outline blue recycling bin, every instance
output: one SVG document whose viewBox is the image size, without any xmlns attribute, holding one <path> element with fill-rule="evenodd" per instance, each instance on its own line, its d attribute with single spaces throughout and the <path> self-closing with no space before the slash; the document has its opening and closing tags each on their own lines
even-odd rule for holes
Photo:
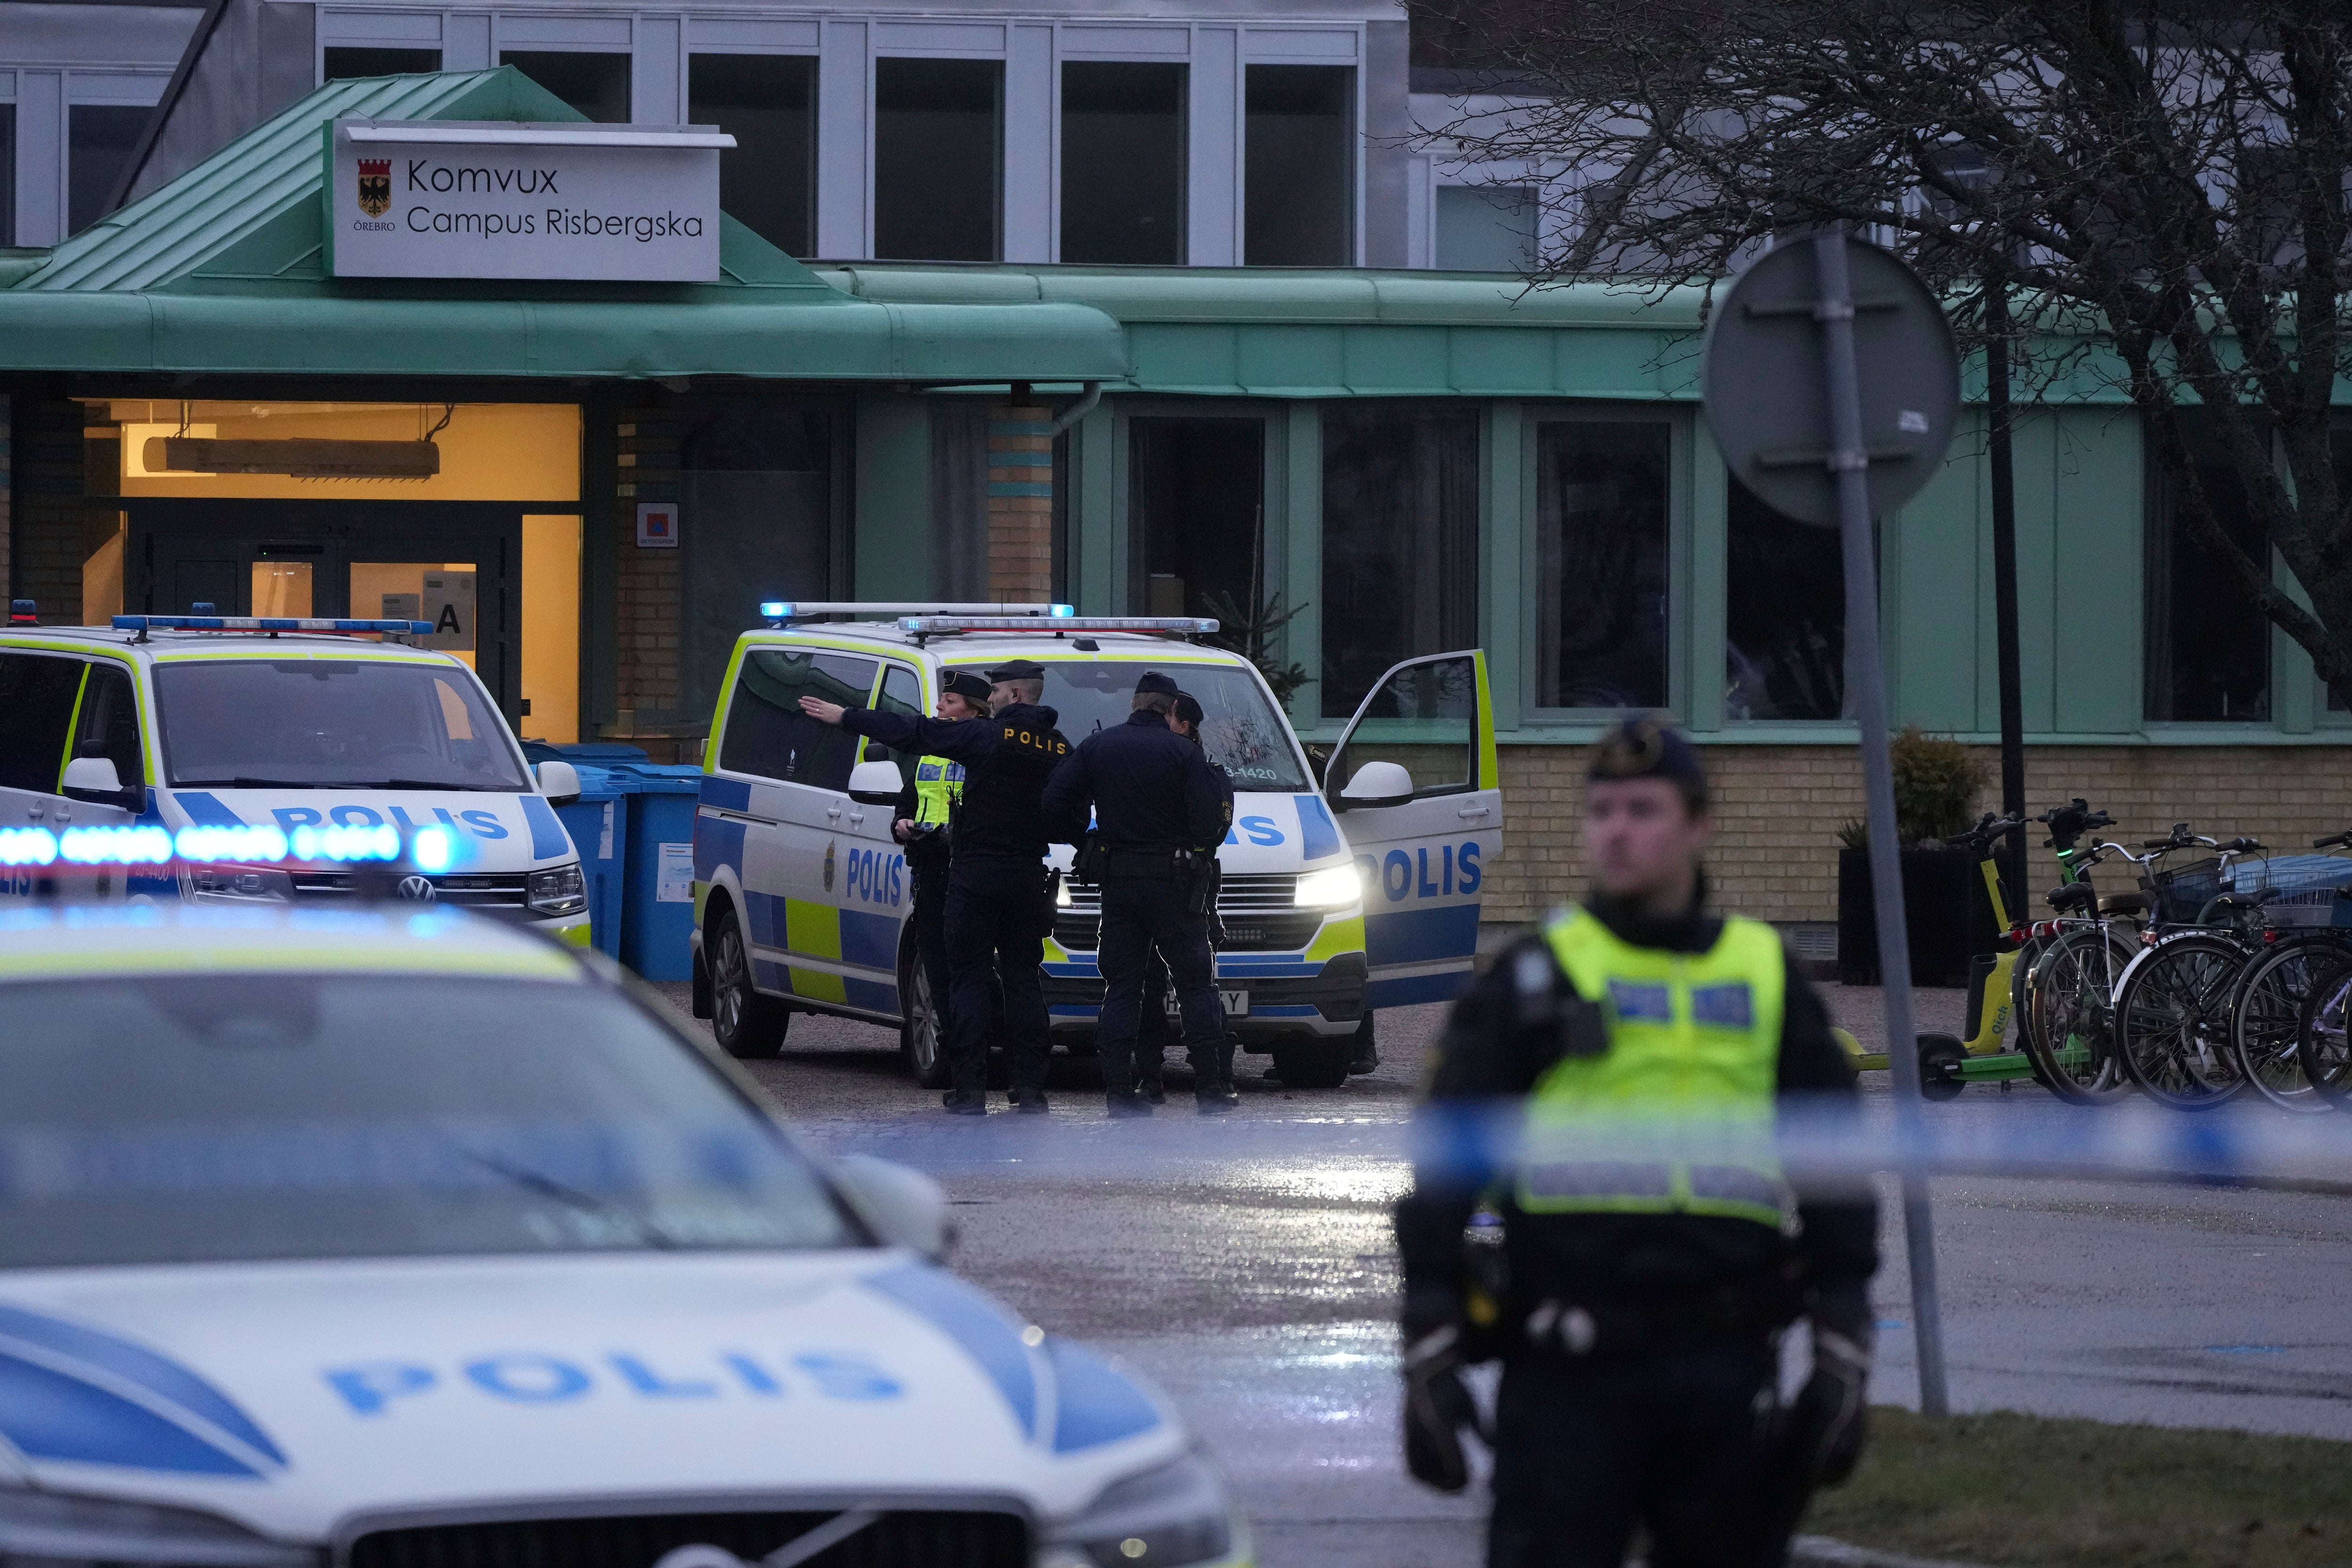
<svg viewBox="0 0 2352 1568">
<path fill-rule="evenodd" d="M 683 981 L 691 978 L 690 936 L 694 921 L 692 838 L 702 773 L 697 765 L 625 763 L 610 769 L 615 787 L 627 792 L 626 868 L 618 952 L 619 961 L 649 981 Z"/>
<path fill-rule="evenodd" d="M 575 803 L 555 808 L 581 857 L 593 944 L 608 955 L 618 959 L 624 921 L 624 897 L 629 822 L 628 790 L 604 767 L 575 763 L 583 793 Z"/>
</svg>

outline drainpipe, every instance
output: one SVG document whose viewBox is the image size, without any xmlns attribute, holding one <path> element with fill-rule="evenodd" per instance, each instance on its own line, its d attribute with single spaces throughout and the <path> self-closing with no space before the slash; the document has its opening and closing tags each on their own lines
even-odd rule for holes
<svg viewBox="0 0 2352 1568">
<path fill-rule="evenodd" d="M 1057 417 L 1052 425 L 1052 434 L 1057 437 L 1066 432 L 1097 406 L 1102 398 L 1102 384 L 1098 381 L 1087 381 L 1082 384 L 1083 394 L 1080 399 Z"/>
</svg>

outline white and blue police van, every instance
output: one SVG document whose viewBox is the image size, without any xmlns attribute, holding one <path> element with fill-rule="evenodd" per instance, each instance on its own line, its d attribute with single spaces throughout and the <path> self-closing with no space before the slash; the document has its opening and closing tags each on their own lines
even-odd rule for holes
<svg viewBox="0 0 2352 1568">
<path fill-rule="evenodd" d="M 948 1201 L 929 1177 L 870 1158 L 824 1159 L 793 1138 L 740 1068 L 683 1034 L 606 959 L 455 909 L 394 905 L 234 907 L 165 904 L 0 908 L 0 1562 L 150 1568 L 404 1568 L 419 1564 L 709 1568 L 856 1563 L 872 1568 L 1248 1568 L 1249 1536 L 1221 1478 L 1162 1395 L 1081 1344 L 1049 1333 L 941 1266 L 952 1236 Z"/>
<path fill-rule="evenodd" d="M 108 627 L 11 626 L 0 630 L 0 830 L 152 826 L 180 843 L 185 829 L 226 829 L 210 839 L 233 850 L 216 858 L 157 857 L 104 880 L 112 897 L 246 905 L 349 902 L 364 870 L 341 853 L 304 854 L 288 847 L 397 836 L 403 896 L 474 908 L 586 945 L 591 936 L 580 858 L 553 805 L 578 795 L 577 773 L 565 762 L 530 766 L 485 686 L 461 658 L 394 639 L 431 633 L 430 624 L 408 621 L 123 616 Z M 28 894 L 39 868 L 0 866 L 0 896 Z M 233 847 L 267 844 L 268 853 L 237 854 Z"/>
<path fill-rule="evenodd" d="M 890 808 L 918 760 L 803 716 L 801 696 L 905 714 L 932 712 L 944 670 L 982 671 L 1021 658 L 1045 668 L 1044 702 L 1071 743 L 1126 721 L 1137 678 L 1156 668 L 1202 702 L 1205 748 L 1235 785 L 1234 820 L 1221 849 L 1223 942 L 1215 970 L 1227 1020 L 1246 1051 L 1270 1055 L 1286 1084 L 1335 1088 L 1374 1032 L 1377 1009 L 1450 999 L 1468 982 L 1484 889 L 1502 847 L 1502 806 L 1485 653 L 1472 649 L 1404 660 L 1376 682 L 1324 763 L 1312 761 L 1262 676 L 1247 658 L 1199 641 L 1218 630 L 1213 619 L 1076 616 L 1068 605 L 956 605 L 830 602 L 765 604 L 769 625 L 738 637 L 707 743 L 694 839 L 695 1005 L 735 1055 L 758 1058 L 779 1050 L 793 1012 L 837 1014 L 898 1027 L 909 1068 L 928 1088 L 945 1083 L 939 1006 L 914 951 L 909 879 Z M 1055 932 L 1045 947 L 1045 986 L 1056 1041 L 1090 1051 L 1102 998 L 1097 892 L 1066 878 Z"/>
</svg>

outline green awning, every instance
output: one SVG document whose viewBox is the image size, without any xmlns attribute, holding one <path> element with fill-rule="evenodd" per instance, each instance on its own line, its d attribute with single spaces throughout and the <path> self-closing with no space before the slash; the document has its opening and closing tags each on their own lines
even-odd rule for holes
<svg viewBox="0 0 2352 1568">
<path fill-rule="evenodd" d="M 720 281 L 701 285 L 331 279 L 320 261 L 323 125 L 340 118 L 548 121 L 583 118 L 511 68 L 331 83 L 238 139 L 181 177 L 58 246 L 41 264 L 0 274 L 0 370 L 334 375 L 662 378 L 698 375 L 924 383 L 1122 380 L 1129 370 L 1124 331 L 1107 313 L 1079 303 L 868 302 L 834 286 L 730 218 L 721 220 Z"/>
</svg>

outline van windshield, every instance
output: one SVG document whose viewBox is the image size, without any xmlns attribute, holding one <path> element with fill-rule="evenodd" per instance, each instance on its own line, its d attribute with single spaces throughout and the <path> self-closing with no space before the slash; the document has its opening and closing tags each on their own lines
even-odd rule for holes
<svg viewBox="0 0 2352 1568">
<path fill-rule="evenodd" d="M 154 675 L 167 777 L 174 786 L 394 788 L 515 792 L 530 790 L 501 718 L 485 702 L 476 683 L 452 666 L 382 659 L 199 660 L 158 663 Z"/>
<path fill-rule="evenodd" d="M 1126 723 L 1131 710 L 1131 697 L 1138 679 L 1149 669 L 1166 674 L 1201 703 L 1205 715 L 1201 732 L 1209 759 L 1224 769 L 1237 791 L 1298 792 L 1311 788 L 1289 728 L 1251 672 L 1234 666 L 1169 660 L 1150 663 L 1098 660 L 1047 662 L 1043 704 L 1057 710 L 1059 731 L 1074 744 L 1104 729 Z"/>
</svg>

